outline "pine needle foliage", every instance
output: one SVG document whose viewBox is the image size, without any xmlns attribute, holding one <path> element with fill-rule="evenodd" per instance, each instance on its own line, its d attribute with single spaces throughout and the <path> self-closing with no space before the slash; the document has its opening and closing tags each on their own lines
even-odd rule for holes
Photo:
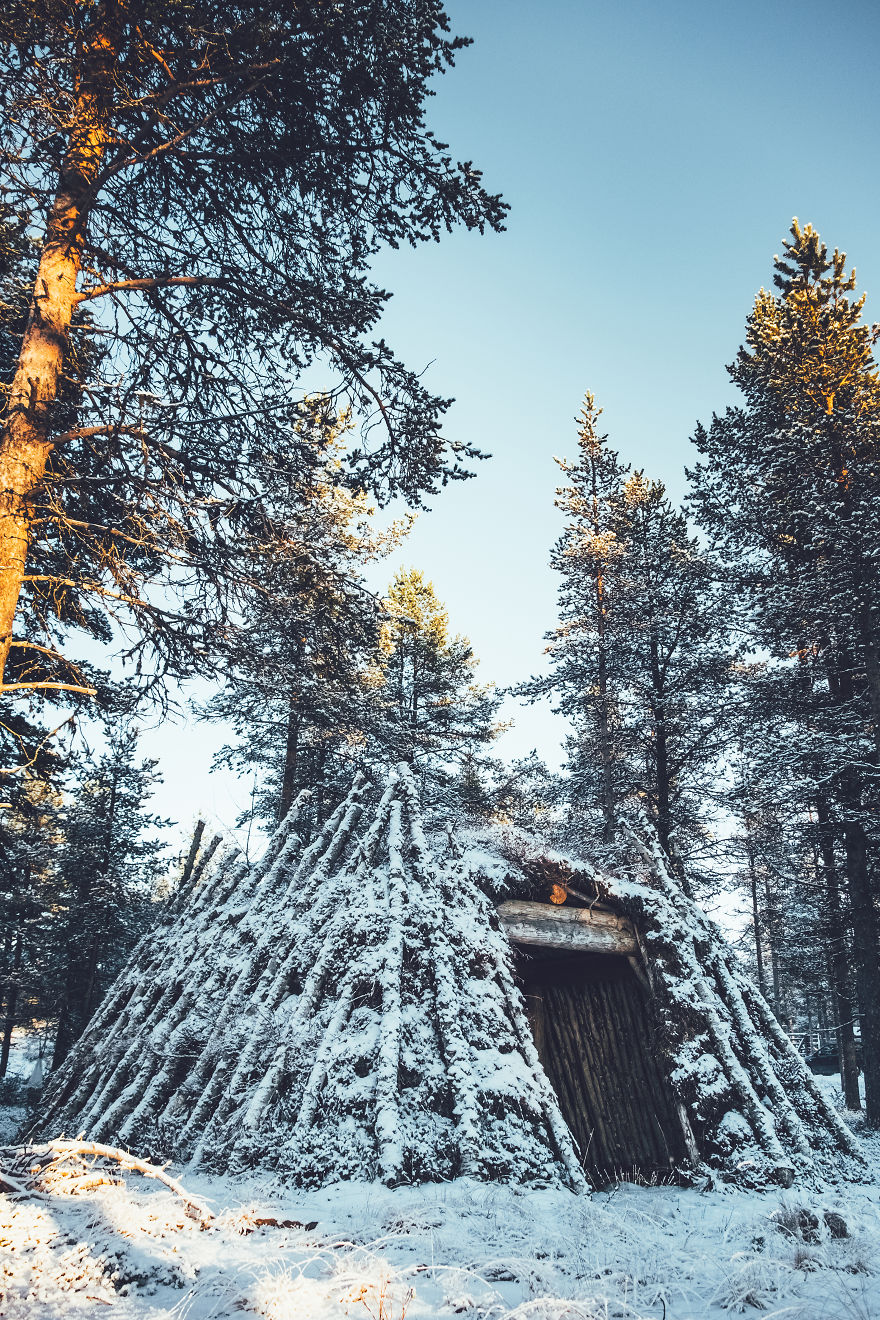
<svg viewBox="0 0 880 1320">
<path fill-rule="evenodd" d="M 880 517 L 880 375 L 873 355 L 880 328 L 864 322 L 864 296 L 856 296 L 855 272 L 847 270 L 845 253 L 829 251 L 813 227 L 794 221 L 782 256 L 774 259 L 774 292 L 760 290 L 746 326 L 746 341 L 729 371 L 745 402 L 697 429 L 694 440 L 702 459 L 692 473 L 694 510 L 716 544 L 742 605 L 741 626 L 754 644 L 772 658 L 780 691 L 788 680 L 786 704 L 797 733 L 789 759 L 797 791 L 810 813 L 824 813 L 831 823 L 832 846 L 827 858 L 844 866 L 853 924 L 853 949 L 864 1052 L 867 1118 L 870 1125 L 880 1127 L 880 926 L 877 879 L 880 754 L 880 578 L 877 571 Z"/>
<path fill-rule="evenodd" d="M 37 242 L 13 295 L 29 307 L 6 386 L 0 460 L 0 660 L 5 661 L 22 590 L 26 610 L 64 598 L 66 615 L 120 619 L 132 627 L 131 655 L 155 677 L 192 672 L 240 605 L 240 589 L 264 583 L 264 554 L 294 541 L 275 507 L 277 493 L 309 473 L 309 458 L 294 437 L 306 372 L 352 408 L 364 426 L 347 454 L 345 481 L 384 500 L 399 495 L 414 505 L 446 482 L 467 476 L 477 448 L 445 439 L 440 428 L 450 401 L 431 392 L 376 333 L 388 295 L 370 279 L 370 262 L 381 248 L 432 241 L 459 224 L 476 231 L 502 228 L 506 207 L 429 129 L 425 113 L 433 79 L 448 69 L 464 46 L 437 0 L 358 0 L 354 3 L 185 0 L 12 0 L 0 13 L 0 157 L 9 212 Z M 69 418 L 63 405 L 67 379 L 79 390 L 79 413 Z M 72 686 L 61 656 L 50 679 Z"/>
</svg>

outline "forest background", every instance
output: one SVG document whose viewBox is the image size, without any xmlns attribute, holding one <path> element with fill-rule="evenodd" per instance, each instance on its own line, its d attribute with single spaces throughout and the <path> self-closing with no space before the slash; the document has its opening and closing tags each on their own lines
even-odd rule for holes
<svg viewBox="0 0 880 1320">
<path fill-rule="evenodd" d="M 437 415 L 422 389 L 457 396 L 442 433 L 464 455 L 475 448 L 494 454 L 488 464 L 475 459 L 476 479 L 430 494 L 414 528 L 393 553 L 367 569 L 370 585 L 380 594 L 400 564 L 414 564 L 434 581 L 453 631 L 468 634 L 483 665 L 479 675 L 506 688 L 542 668 L 542 637 L 556 622 L 557 579 L 548 566 L 549 551 L 562 530 L 553 494 L 561 478 L 552 456 L 575 452 L 577 437 L 573 415 L 586 388 L 604 409 L 601 425 L 588 413 L 584 441 L 607 427 L 622 461 L 665 483 L 674 502 L 684 494 L 683 467 L 695 459 L 687 439 L 696 425 L 736 398 L 724 365 L 733 361 L 756 289 L 771 282 L 772 262 L 794 209 L 859 264 L 859 291 L 871 287 L 876 193 L 871 150 L 875 126 L 864 106 L 877 34 L 877 19 L 866 6 L 850 6 L 823 41 L 820 8 L 777 6 L 767 13 L 748 6 L 731 16 L 680 4 L 660 13 L 648 5 L 613 11 L 559 3 L 536 34 L 532 13 L 523 6 L 451 8 L 451 20 L 477 39 L 445 80 L 435 84 L 429 119 L 439 136 L 476 158 L 490 192 L 501 187 L 512 211 L 503 217 L 492 197 L 477 196 L 475 176 L 465 175 L 465 195 L 453 203 L 471 227 L 497 229 L 505 218 L 507 233 L 453 233 L 441 243 L 381 252 L 371 264 L 375 279 L 394 292 L 379 325 L 407 364 L 423 374 L 397 385 L 420 400 L 415 431 L 407 436 L 426 468 L 384 492 L 400 496 L 430 488 L 429 436 Z M 243 705 L 243 694 L 254 689 L 253 670 L 213 707 L 214 725 L 166 712 L 145 716 L 137 756 L 153 756 L 163 777 L 149 809 L 183 824 L 205 803 L 219 819 L 232 823 L 249 804 L 254 768 L 265 769 L 268 750 L 249 737 L 260 705 Z M 108 762 L 107 803 L 77 799 L 65 827 L 71 868 L 57 880 L 72 892 L 94 836 L 94 820 L 113 817 L 120 872 L 152 874 L 153 854 L 139 843 L 145 781 L 130 762 L 136 751 L 128 746 L 122 779 Z M 446 646 L 445 622 L 437 616 L 425 631 L 441 643 L 442 660 L 424 693 L 440 712 L 467 725 L 465 741 L 478 747 L 493 716 L 492 699 L 475 693 L 456 708 L 471 663 L 464 642 Z M 284 516 L 302 520 L 321 484 L 320 512 L 308 534 L 328 538 L 346 566 L 345 527 L 361 507 L 334 489 L 329 470 L 306 464 L 295 477 Z M 553 767 L 566 726 L 542 704 L 523 710 L 510 696 L 507 707 L 518 723 L 494 748 L 511 758 L 534 748 Z M 581 677 L 562 677 L 556 688 L 579 692 L 584 742 L 571 764 L 585 780 L 595 810 L 596 732 L 589 661 Z M 822 883 L 840 859 L 847 825 L 868 821 L 876 785 L 873 760 L 865 783 L 843 792 L 830 863 L 814 855 L 810 864 Z M 417 646 L 407 660 L 407 618 L 414 613 L 406 579 L 398 578 L 398 621 L 383 625 L 383 654 L 404 693 L 408 663 L 422 664 Z M 253 601 L 253 635 L 265 626 L 263 659 L 256 686 L 271 680 L 281 648 L 291 642 L 286 662 L 298 673 L 297 639 L 284 635 L 282 612 L 263 611 L 258 592 Z M 775 853 L 777 821 L 752 815 L 746 821 L 750 839 L 766 827 L 766 867 L 799 868 L 812 844 L 802 828 Z M 642 785 L 627 778 L 643 751 L 623 718 L 617 755 L 622 777 L 617 802 L 639 795 Z M 249 573 L 212 525 L 204 561 L 211 571 Z M 189 636 L 179 628 L 175 641 L 191 670 L 213 640 L 206 621 Z M 366 737 L 378 739 L 383 755 L 409 750 L 384 737 L 376 708 L 363 702 Z M 863 716 L 869 677 L 829 736 L 829 746 Z M 704 756 L 677 807 L 684 823 L 713 760 Z M 212 757 L 232 728 L 240 745 L 225 769 L 209 779 Z M 315 397 L 334 383 L 312 361 L 297 383 Z M 315 810 L 319 820 L 326 814 L 323 768 L 310 781 L 301 745 L 297 783 L 320 784 Z M 723 584 L 719 595 L 700 604 L 702 612 L 713 608 L 717 639 L 728 630 Z M 820 627 L 814 660 L 846 649 L 832 622 L 833 645 Z M 213 696 L 210 680 L 183 687 L 183 695 L 203 704 Z M 332 426 L 324 417 L 308 421 L 321 454 Z M 634 680 L 625 644 L 617 661 L 621 692 Z M 691 715 L 712 698 L 682 687 Z M 845 467 L 829 487 L 829 508 L 847 487 Z M 631 581 L 623 580 L 619 596 L 639 618 Z M 127 582 L 124 560 L 106 559 L 117 585 Z M 764 719 L 772 725 L 777 694 L 766 688 Z M 273 599 L 281 600 L 288 565 L 281 564 Z M 250 353 L 246 334 L 252 307 L 235 332 Z M 406 505 L 397 497 L 382 516 L 399 517 Z M 821 980 L 828 972 L 821 947 L 813 971 Z M 347 637 L 342 607 L 332 645 Z M 354 670 L 361 664 L 354 633 L 348 633 Z M 829 41 L 839 64 L 839 76 L 829 77 Z M 83 945 L 73 925 L 65 938 L 69 949 Z M 17 959 L 17 935 L 10 929 L 6 952 Z M 621 521 L 594 531 L 623 536 Z M 770 896 L 761 916 L 773 936 Z M 321 613 L 327 595 L 320 581 L 314 592 Z M 783 718 L 798 721 L 788 692 Z M 102 875 L 110 865 L 107 848 L 95 865 Z M 874 947 L 874 1011 L 880 1023 Z M 35 674 L 19 656 L 14 674 Z M 585 581 L 601 559 L 587 555 Z M 819 694 L 840 675 L 818 678 Z M 538 680 L 528 691 L 537 697 L 549 686 Z M 811 805 L 800 800 L 791 810 L 809 814 Z M 42 842 L 52 850 L 52 830 L 45 828 Z M 626 475 L 615 468 L 608 491 Z M 130 420 L 119 434 L 138 436 Z M 829 183 L 829 161 L 842 177 Z M 247 666 L 240 650 L 228 663 Z M 223 332 L 206 322 L 208 339 Z M 121 951 L 132 932 L 118 932 Z M 85 777 L 85 796 L 98 781 Z M 278 802 L 261 814 L 273 819 Z M 853 750 L 843 737 L 844 761 Z M 856 599 L 858 583 L 842 604 Z M 119 701 L 128 696 L 123 675 Z M 147 393 L 147 412 L 157 398 Z"/>
<path fill-rule="evenodd" d="M 430 387 L 456 397 L 445 431 L 492 453 L 473 481 L 448 487 L 419 518 L 399 553 L 369 571 L 374 588 L 381 591 L 399 565 L 418 565 L 433 582 L 453 625 L 472 641 L 483 681 L 514 685 L 544 666 L 543 635 L 556 621 L 556 582 L 548 554 L 563 525 L 553 502 L 560 475 L 552 457 L 576 453 L 575 417 L 586 389 L 594 390 L 614 445 L 626 461 L 665 483 L 673 500 L 682 499 L 694 425 L 737 398 L 725 369 L 742 341 L 744 322 L 758 288 L 772 283 L 772 265 L 794 213 L 847 252 L 869 297 L 866 317 L 880 316 L 871 294 L 880 286 L 880 184 L 875 167 L 880 108 L 869 93 L 880 36 L 880 14 L 866 1 L 841 4 L 832 23 L 822 3 L 744 3 L 734 9 L 690 3 L 587 4 L 554 0 L 536 23 L 534 7 L 516 0 L 455 0 L 447 7 L 453 28 L 475 38 L 447 76 L 436 82 L 429 115 L 440 137 L 471 155 L 512 206 L 503 235 L 448 234 L 441 243 L 385 253 L 374 266 L 378 281 L 394 292 L 381 325 L 406 362 L 427 369 Z M 202 809 L 230 822 L 248 805 L 249 782 L 222 770 L 207 774 L 223 731 L 189 719 L 146 732 L 141 747 L 162 761 L 164 780 L 154 799 L 159 812 L 185 822 Z M 551 765 L 561 762 L 566 723 L 544 703 L 528 707 L 510 698 L 503 713 L 515 722 L 495 747 L 505 757 L 537 751 Z"/>
</svg>

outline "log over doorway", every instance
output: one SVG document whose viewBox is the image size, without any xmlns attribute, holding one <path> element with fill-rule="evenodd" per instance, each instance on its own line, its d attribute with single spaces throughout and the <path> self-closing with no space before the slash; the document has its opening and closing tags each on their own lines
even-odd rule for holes
<svg viewBox="0 0 880 1320">
<path fill-rule="evenodd" d="M 646 1181 L 673 1176 L 675 1169 L 690 1162 L 684 1115 L 672 1092 L 656 1037 L 651 996 L 638 971 L 633 930 L 618 914 L 519 903 L 504 905 L 499 915 L 514 944 L 528 1013 L 539 1057 L 557 1096 L 563 1114 L 578 1145 L 587 1174 L 596 1186 L 620 1179 Z M 620 950 L 610 951 L 615 938 Z"/>
</svg>

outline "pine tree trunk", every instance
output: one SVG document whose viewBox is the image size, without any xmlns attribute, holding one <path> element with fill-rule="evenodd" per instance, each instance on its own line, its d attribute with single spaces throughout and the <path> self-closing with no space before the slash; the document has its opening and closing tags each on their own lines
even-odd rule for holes
<svg viewBox="0 0 880 1320">
<path fill-rule="evenodd" d="M 819 829 L 819 845 L 825 880 L 827 908 L 827 958 L 833 995 L 841 1079 L 847 1108 L 856 1110 L 861 1109 L 857 1056 L 854 1028 L 854 1008 L 849 987 L 850 980 L 846 933 L 841 905 L 840 888 L 828 802 L 824 795 L 819 795 L 816 804 Z"/>
<path fill-rule="evenodd" d="M 12 966 L 14 937 L 11 923 L 5 927 L 3 945 L 2 968 L 3 979 L 0 983 L 0 1009 L 6 1003 L 8 995 L 11 991 L 13 983 L 13 975 Z M 4 1076 L 4 1070 L 0 1070 L 0 1077 Z"/>
<path fill-rule="evenodd" d="M 301 724 L 298 702 L 292 694 L 289 700 L 289 707 L 284 768 L 278 814 L 279 823 L 285 819 L 294 800 L 296 790 L 300 725 Z"/>
<path fill-rule="evenodd" d="M 68 932 L 66 953 L 67 963 L 63 998 L 60 1010 L 53 1053 L 52 1068 L 57 1068 L 64 1060 L 86 1025 L 94 986 L 98 952 L 97 934 L 87 939 L 88 921 L 92 890 L 89 876 L 83 883 L 77 895 L 72 925 Z"/>
<path fill-rule="evenodd" d="M 779 1022 L 783 1021 L 782 985 L 778 954 L 778 936 L 776 916 L 770 888 L 769 879 L 765 873 L 765 909 L 767 916 L 766 924 L 770 956 L 772 982 L 773 988 L 773 1005 L 775 1014 Z"/>
<path fill-rule="evenodd" d="M 653 691 L 651 701 L 654 737 L 652 741 L 655 773 L 657 812 L 656 826 L 659 842 L 670 862 L 673 871 L 687 897 L 693 899 L 693 893 L 681 859 L 677 854 L 673 842 L 672 796 L 673 792 L 673 778 L 670 768 L 669 745 L 669 733 L 659 651 L 659 642 L 656 625 L 652 624 L 650 634 L 650 667 Z"/>
<path fill-rule="evenodd" d="M 849 820 L 844 828 L 847 877 L 853 926 L 853 959 L 856 971 L 856 985 L 860 1016 L 862 1053 L 865 1082 L 865 1107 L 867 1126 L 880 1129 L 880 944 L 877 915 L 868 868 L 867 842 L 864 828 L 859 820 Z"/>
<path fill-rule="evenodd" d="M 671 789 L 669 767 L 668 744 L 659 655 L 659 646 L 656 624 L 652 623 L 650 630 L 649 649 L 649 661 L 652 685 L 651 710 L 653 721 L 653 747 L 657 809 L 656 825 L 659 842 L 666 855 L 671 858 Z"/>
<path fill-rule="evenodd" d="M 93 199 L 93 190 L 109 144 L 107 113 L 113 90 L 113 70 L 117 57 L 116 43 L 111 34 L 117 26 L 116 0 L 104 0 L 84 54 L 73 120 L 59 177 L 59 186 L 48 218 L 31 307 L 14 376 L 9 391 L 6 419 L 0 440 L 0 676 L 5 672 L 19 596 L 25 577 L 33 493 L 42 481 L 51 449 L 52 412 L 57 399 L 73 313 L 85 234 Z"/>
<path fill-rule="evenodd" d="M 19 992 L 18 978 L 21 970 L 23 954 L 23 935 L 22 928 L 20 925 L 16 934 L 12 965 L 7 984 L 6 1001 L 2 1042 L 0 1046 L 0 1077 L 6 1076 L 11 1046 L 11 1039 L 16 1020 Z"/>
<path fill-rule="evenodd" d="M 325 786 L 324 781 L 327 751 L 325 746 L 321 743 L 316 759 L 315 808 L 316 825 L 320 826 L 325 818 Z"/>
<path fill-rule="evenodd" d="M 758 982 L 759 989 L 764 998 L 769 998 L 767 988 L 758 897 L 758 881 L 752 845 L 747 832 L 746 848 L 752 903 L 753 928 L 755 947 Z M 745 827 L 748 833 L 748 823 Z"/>
<path fill-rule="evenodd" d="M 95 976 L 96 944 L 94 940 L 89 942 L 84 954 L 75 950 L 70 953 L 63 1000 L 60 1011 L 53 1052 L 52 1065 L 53 1070 L 62 1063 L 84 1028 L 89 1016 L 88 1007 Z"/>
<path fill-rule="evenodd" d="M 612 755 L 609 709 L 607 636 L 607 609 L 604 574 L 601 564 L 597 564 L 595 575 L 595 601 L 598 644 L 598 674 L 599 734 L 602 780 L 603 838 L 607 844 L 613 840 L 616 830 L 616 807 L 613 782 Z M 595 457 L 591 457 L 593 525 L 596 536 L 600 534 L 598 482 Z"/>
<path fill-rule="evenodd" d="M 87 871 L 82 875 L 77 890 L 72 922 L 67 941 L 67 969 L 64 998 L 61 1008 L 53 1053 L 53 1069 L 61 1064 L 85 1028 L 100 997 L 98 970 L 101 940 L 101 908 L 106 906 L 116 822 L 120 769 L 115 762 L 110 782 L 103 841 L 103 852 L 95 875 Z"/>
<path fill-rule="evenodd" d="M 868 843 L 863 822 L 862 782 L 858 770 L 850 765 L 840 777 L 840 799 L 842 808 L 845 863 L 853 936 L 852 950 L 861 1033 L 862 1055 L 865 1080 L 865 1107 L 867 1126 L 880 1129 L 880 928 L 868 858 Z M 830 692 L 844 713 L 852 708 L 855 696 L 852 676 L 854 667 L 851 657 L 840 650 L 827 664 Z"/>
<path fill-rule="evenodd" d="M 859 613 L 859 628 L 873 732 L 875 762 L 880 760 L 880 648 L 878 648 L 876 622 L 872 611 L 867 608 L 862 608 Z M 863 600 L 873 585 L 873 566 L 867 573 L 860 562 L 857 571 L 858 594 Z"/>
</svg>

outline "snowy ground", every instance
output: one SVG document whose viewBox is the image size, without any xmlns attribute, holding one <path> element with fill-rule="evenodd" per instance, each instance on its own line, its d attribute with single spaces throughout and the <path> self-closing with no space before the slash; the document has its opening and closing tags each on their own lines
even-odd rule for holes
<svg viewBox="0 0 880 1320">
<path fill-rule="evenodd" d="M 877 1179 L 855 1186 L 763 1194 L 622 1185 L 581 1199 L 569 1193 L 491 1186 L 469 1181 L 391 1190 L 378 1185 L 341 1185 L 310 1194 L 230 1178 L 182 1177 L 187 1190 L 203 1198 L 218 1217 L 203 1228 L 172 1192 L 139 1175 L 106 1169 L 113 1182 L 91 1187 L 62 1179 L 37 1198 L 0 1197 L 0 1314 L 7 1320 L 106 1315 L 110 1307 L 121 1320 L 219 1320 L 251 1314 L 278 1320 L 433 1320 L 458 1315 L 470 1320 L 707 1320 L 743 1313 L 788 1320 L 880 1320 L 880 1143 L 874 1149 Z M 0 1109 L 4 1141 L 24 1111 Z M 20 1075 L 32 1065 L 22 1051 Z M 822 1081 L 838 1097 L 835 1078 Z"/>
<path fill-rule="evenodd" d="M 295 1193 L 230 1179 L 184 1179 L 219 1215 L 212 1225 L 202 1228 L 173 1193 L 130 1172 L 117 1183 L 78 1190 L 56 1186 L 41 1198 L 0 1197 L 0 1313 L 11 1320 L 104 1315 L 111 1306 L 120 1318 L 206 1320 L 251 1314 L 277 1320 L 323 1320 L 348 1316 L 368 1320 L 424 1320 L 455 1315 L 496 1320 L 693 1320 L 756 1311 L 788 1320 L 878 1320 L 880 1316 L 880 1184 L 764 1195 L 623 1185 L 582 1199 L 568 1193 L 488 1186 L 466 1180 L 418 1188 L 341 1185 L 319 1192 Z M 258 1225 L 260 1217 L 299 1223 Z"/>
</svg>

